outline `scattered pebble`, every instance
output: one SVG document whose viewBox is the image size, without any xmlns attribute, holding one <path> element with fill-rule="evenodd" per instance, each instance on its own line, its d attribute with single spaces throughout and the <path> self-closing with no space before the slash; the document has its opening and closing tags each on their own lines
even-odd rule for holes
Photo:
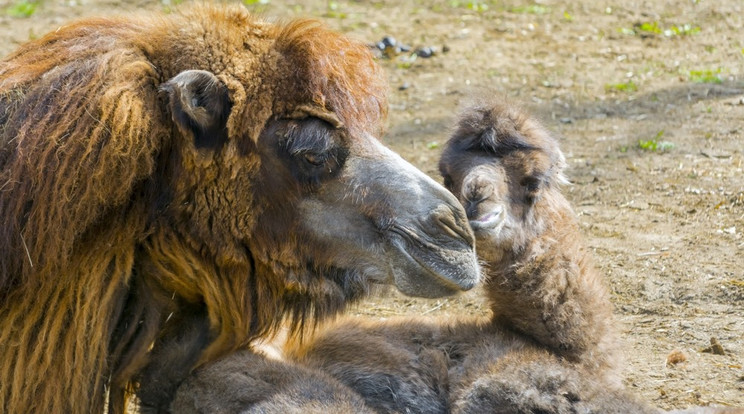
<svg viewBox="0 0 744 414">
<path fill-rule="evenodd" d="M 434 48 L 430 47 L 420 47 L 415 50 L 415 52 L 418 57 L 425 58 L 429 58 L 435 55 L 436 54 L 436 50 Z"/>
<path fill-rule="evenodd" d="M 719 229 L 715 232 L 718 234 L 726 234 L 735 235 L 736 233 L 736 226 L 732 226 L 727 228 Z"/>
<path fill-rule="evenodd" d="M 411 47 L 396 40 L 393 36 L 386 35 L 379 41 L 370 46 L 374 48 L 378 57 L 383 57 L 391 59 L 403 53 L 411 52 Z M 417 57 L 425 58 L 429 58 L 438 54 L 439 52 L 439 48 L 432 46 L 417 47 L 413 52 Z M 446 45 L 441 48 L 441 53 L 446 53 L 451 49 Z"/>
<path fill-rule="evenodd" d="M 382 38 L 380 42 L 382 45 L 381 49 L 383 49 L 386 47 L 392 46 L 396 46 L 397 42 L 395 38 L 391 36 L 386 36 Z"/>
<path fill-rule="evenodd" d="M 385 36 L 374 45 L 376 49 L 380 51 L 382 56 L 386 58 L 390 59 L 402 53 L 408 52 L 412 49 L 408 45 L 398 42 L 394 37 L 390 36 Z"/>
<path fill-rule="evenodd" d="M 667 357 L 667 358 L 666 362 L 667 366 L 671 366 L 679 364 L 687 361 L 687 355 L 683 352 L 680 350 L 673 350 Z"/>
<path fill-rule="evenodd" d="M 398 89 L 399 90 L 401 91 L 406 90 L 410 88 L 410 84 L 409 82 L 405 82 L 399 86 Z"/>
</svg>

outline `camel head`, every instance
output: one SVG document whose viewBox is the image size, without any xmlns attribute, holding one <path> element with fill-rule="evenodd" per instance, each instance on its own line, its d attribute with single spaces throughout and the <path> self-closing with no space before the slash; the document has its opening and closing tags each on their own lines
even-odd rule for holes
<svg viewBox="0 0 744 414">
<path fill-rule="evenodd" d="M 380 143 L 377 137 L 386 111 L 385 88 L 381 73 L 364 46 L 309 21 L 299 21 L 282 28 L 271 26 L 261 27 L 272 41 L 262 43 L 251 36 L 249 48 L 229 50 L 233 60 L 245 62 L 239 71 L 209 69 L 179 71 L 160 88 L 183 145 L 177 169 L 185 165 L 196 170 L 190 177 L 197 177 L 179 196 L 196 215 L 188 221 L 200 222 L 199 211 L 210 212 L 211 229 L 193 223 L 190 230 L 200 239 L 220 239 L 215 248 L 228 244 L 244 247 L 257 271 L 283 278 L 284 294 L 296 302 L 318 303 L 358 298 L 373 284 L 393 284 L 406 295 L 436 298 L 472 288 L 478 281 L 479 270 L 474 252 L 474 239 L 459 201 L 440 185 Z M 229 194 L 214 194 L 215 200 L 190 199 L 187 193 L 215 193 L 215 187 Z M 224 208 L 214 209 L 215 203 L 224 203 Z"/>
<path fill-rule="evenodd" d="M 545 129 L 516 108 L 501 102 L 482 100 L 469 105 L 463 110 L 454 132 L 443 152 L 439 166 L 446 187 L 456 195 L 464 207 L 471 227 L 476 236 L 480 256 L 488 262 L 501 260 L 500 256 L 509 251 L 518 251 L 544 231 L 546 220 L 556 202 L 556 197 L 563 199 L 557 189 L 558 185 L 565 182 L 562 171 L 566 161 L 556 142 Z"/>
<path fill-rule="evenodd" d="M 436 297 L 471 288 L 477 281 L 478 270 L 473 251 L 474 240 L 461 206 L 449 192 L 387 148 L 368 132 L 355 134 L 343 126 L 332 112 L 300 109 L 292 118 L 278 118 L 270 121 L 260 137 L 257 147 L 263 161 L 259 173 L 259 183 L 278 192 L 264 191 L 266 203 L 274 207 L 264 210 L 258 223 L 276 223 L 257 230 L 261 240 L 286 246 L 280 239 L 287 233 L 294 234 L 300 242 L 295 251 L 302 253 L 302 261 L 297 263 L 298 278 L 326 277 L 342 288 L 363 292 L 367 283 L 392 283 L 403 293 L 414 296 Z M 284 204 L 275 198 L 291 196 L 291 203 Z"/>
</svg>

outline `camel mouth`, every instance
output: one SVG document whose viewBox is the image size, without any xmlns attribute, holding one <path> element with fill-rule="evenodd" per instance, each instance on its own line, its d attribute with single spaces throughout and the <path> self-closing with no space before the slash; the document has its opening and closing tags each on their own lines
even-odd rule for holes
<svg viewBox="0 0 744 414">
<path fill-rule="evenodd" d="M 499 206 L 475 219 L 469 221 L 469 223 L 474 232 L 494 230 L 502 225 L 503 225 L 505 217 L 505 210 L 503 206 Z"/>
<path fill-rule="evenodd" d="M 471 289 L 479 283 L 480 275 L 474 249 L 463 240 L 453 240 L 444 247 L 440 244 L 427 242 L 424 238 L 411 230 L 400 226 L 395 226 L 391 230 L 392 235 L 398 236 L 392 238 L 391 242 L 402 258 L 394 270 L 394 281 L 396 286 L 402 293 L 412 296 L 433 298 L 438 297 L 448 296 Z M 398 276 L 398 272 L 405 272 L 405 277 Z"/>
</svg>

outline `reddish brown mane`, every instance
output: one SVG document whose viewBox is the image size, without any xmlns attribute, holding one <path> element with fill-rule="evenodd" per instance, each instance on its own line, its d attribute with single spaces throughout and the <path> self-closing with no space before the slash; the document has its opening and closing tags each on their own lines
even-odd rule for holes
<svg viewBox="0 0 744 414">
<path fill-rule="evenodd" d="M 381 76 L 380 68 L 371 61 L 366 50 L 352 47 L 353 43 L 349 38 L 323 29 L 317 21 L 309 20 L 297 20 L 284 27 L 278 37 L 277 48 L 290 59 L 295 70 L 295 82 L 311 96 L 300 96 L 294 95 L 288 100 L 299 99 L 315 102 L 318 106 L 330 109 L 336 113 L 344 124 L 353 131 L 367 130 L 369 125 L 377 125 L 379 129 L 387 111 L 386 84 L 380 82 Z"/>
<path fill-rule="evenodd" d="M 120 53 L 101 53 L 93 45 L 81 44 L 82 57 L 59 51 L 71 45 L 82 29 L 76 26 L 41 39 L 6 59 L 1 68 L 0 111 L 8 121 L 3 126 L 1 167 L 5 194 L 14 194 L 3 198 L 2 213 L 5 220 L 0 245 L 6 254 L 0 259 L 3 271 L 0 286 L 7 293 L 6 284 L 25 284 L 36 275 L 53 274 L 66 267 L 75 243 L 93 223 L 98 222 L 108 209 L 128 201 L 133 184 L 152 173 L 154 149 L 166 131 L 158 130 L 154 119 L 157 115 L 154 105 L 137 98 L 137 94 L 153 87 L 158 81 L 156 72 L 131 56 Z M 110 87 L 112 80 L 106 67 L 117 67 L 121 73 L 135 72 L 139 77 L 121 77 L 116 88 Z M 107 145 L 111 138 L 126 133 L 127 140 L 117 140 L 116 145 Z M 48 138 L 53 145 L 37 145 L 40 137 Z M 79 136 L 87 136 L 90 140 L 75 140 Z M 111 29 L 100 28 L 104 34 Z"/>
</svg>

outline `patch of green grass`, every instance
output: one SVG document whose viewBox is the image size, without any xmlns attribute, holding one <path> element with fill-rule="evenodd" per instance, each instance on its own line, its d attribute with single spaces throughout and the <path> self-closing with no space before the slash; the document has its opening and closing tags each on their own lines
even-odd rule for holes
<svg viewBox="0 0 744 414">
<path fill-rule="evenodd" d="M 566 22 L 571 22 L 575 19 L 574 18 L 569 12 L 565 11 L 563 13 L 563 20 L 568 21 Z"/>
<path fill-rule="evenodd" d="M 663 31 L 664 35 L 668 37 L 677 36 L 684 36 L 693 35 L 697 34 L 701 32 L 701 28 L 698 26 L 694 26 L 690 24 L 684 24 L 682 25 L 674 25 L 667 29 Z"/>
<path fill-rule="evenodd" d="M 168 14 L 173 13 L 175 5 L 176 6 L 178 6 L 183 3 L 183 0 L 161 0 L 162 10 L 164 13 Z"/>
<path fill-rule="evenodd" d="M 427 143 L 426 148 L 432 150 L 439 148 L 440 144 L 436 141 L 432 141 L 432 142 Z"/>
<path fill-rule="evenodd" d="M 38 5 L 38 3 L 34 1 L 22 0 L 18 0 L 12 4 L 5 9 L 6 14 L 12 17 L 21 18 L 27 18 L 34 14 Z"/>
<path fill-rule="evenodd" d="M 411 60 L 398 61 L 395 66 L 399 69 L 403 69 L 406 70 L 411 68 L 413 64 L 413 59 Z"/>
<path fill-rule="evenodd" d="M 644 22 L 639 24 L 635 26 L 636 30 L 642 32 L 656 34 L 661 34 L 663 30 L 659 27 L 658 22 L 654 21 L 655 22 Z"/>
<path fill-rule="evenodd" d="M 550 8 L 545 6 L 539 5 L 529 5 L 527 6 L 520 6 L 509 8 L 508 11 L 513 13 L 542 15 L 550 13 Z"/>
<path fill-rule="evenodd" d="M 480 13 L 481 12 L 485 12 L 489 7 L 487 3 L 476 1 L 469 1 L 467 7 L 470 9 Z"/>
<path fill-rule="evenodd" d="M 634 92 L 638 90 L 637 85 L 631 80 L 626 81 L 628 82 L 621 83 L 609 84 L 605 85 L 605 90 L 609 92 L 615 91 L 616 92 L 628 92 L 626 93 Z"/>
<path fill-rule="evenodd" d="M 714 70 L 689 70 L 689 80 L 696 83 L 704 83 L 721 84 L 722 80 L 720 76 L 721 68 Z"/>
<path fill-rule="evenodd" d="M 647 140 L 638 140 L 638 147 L 642 150 L 651 152 L 662 151 L 668 151 L 674 148 L 676 146 L 672 142 L 666 141 L 660 141 L 660 139 L 664 134 L 664 130 L 660 130 L 653 139 Z"/>
<path fill-rule="evenodd" d="M 466 1 L 455 0 L 451 0 L 449 3 L 452 8 L 466 8 L 480 13 L 488 10 L 489 6 L 487 2 L 474 0 Z"/>
<path fill-rule="evenodd" d="M 242 3 L 247 7 L 254 13 L 263 13 L 267 11 L 270 4 L 270 0 L 242 0 Z"/>
<path fill-rule="evenodd" d="M 660 26 L 659 22 L 655 21 L 651 22 L 644 22 L 635 24 L 632 28 L 619 28 L 618 31 L 623 34 L 632 36 L 637 35 L 645 36 L 652 35 L 663 35 L 667 37 L 684 36 L 694 35 L 701 32 L 701 27 L 690 24 L 673 25 L 665 29 Z"/>
<path fill-rule="evenodd" d="M 323 16 L 325 17 L 343 19 L 347 17 L 347 13 L 343 12 L 340 7 L 339 3 L 335 1 L 329 1 L 327 4 L 327 9 Z"/>
<path fill-rule="evenodd" d="M 658 144 L 657 140 L 653 139 L 651 140 L 646 140 L 648 141 L 640 140 L 638 141 L 638 145 L 640 149 L 650 151 L 656 151 Z"/>
</svg>

